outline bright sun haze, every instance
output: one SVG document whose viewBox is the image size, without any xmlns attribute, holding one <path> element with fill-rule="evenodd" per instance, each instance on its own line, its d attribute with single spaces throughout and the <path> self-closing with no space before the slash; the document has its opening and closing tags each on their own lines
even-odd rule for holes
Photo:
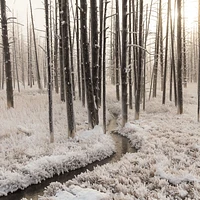
<svg viewBox="0 0 200 200">
<path fill-rule="evenodd" d="M 189 28 L 194 28 L 196 26 L 198 18 L 198 3 L 199 2 L 195 1 L 186 0 L 185 3 L 185 11 L 186 27 Z"/>
</svg>

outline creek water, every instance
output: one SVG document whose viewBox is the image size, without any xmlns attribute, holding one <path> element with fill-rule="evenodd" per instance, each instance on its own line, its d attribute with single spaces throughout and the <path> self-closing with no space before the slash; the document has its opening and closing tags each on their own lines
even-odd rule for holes
<svg viewBox="0 0 200 200">
<path fill-rule="evenodd" d="M 97 161 L 82 168 L 59 175 L 55 175 L 54 177 L 47 179 L 36 185 L 32 185 L 27 188 L 23 190 L 19 190 L 6 196 L 0 197 L 0 200 L 21 200 L 22 198 L 26 198 L 32 200 L 38 200 L 38 195 L 43 195 L 43 192 L 46 186 L 47 187 L 51 182 L 55 182 L 57 181 L 63 183 L 74 178 L 76 176 L 88 170 L 93 170 L 96 166 L 100 166 L 106 164 L 106 163 L 110 163 L 118 161 L 122 156 L 128 152 L 134 153 L 135 151 L 131 146 L 127 138 L 124 137 L 120 135 L 115 131 L 116 125 L 116 120 L 111 120 L 108 127 L 108 132 L 112 137 L 115 143 L 116 147 L 116 153 L 115 153 L 111 156 L 101 161 Z"/>
</svg>

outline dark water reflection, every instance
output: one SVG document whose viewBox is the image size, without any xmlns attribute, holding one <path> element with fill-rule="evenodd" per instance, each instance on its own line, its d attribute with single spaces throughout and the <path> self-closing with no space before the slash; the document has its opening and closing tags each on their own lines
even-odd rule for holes
<svg viewBox="0 0 200 200">
<path fill-rule="evenodd" d="M 124 137 L 119 135 L 114 131 L 110 133 L 112 137 L 116 144 L 116 153 L 112 155 L 112 156 L 101 161 L 98 161 L 88 165 L 88 166 L 60 175 L 55 175 L 54 177 L 47 179 L 41 183 L 36 185 L 32 185 L 27 188 L 23 190 L 19 190 L 14 193 L 7 195 L 9 196 L 4 197 L 0 197 L 0 200 L 21 200 L 22 198 L 33 199 L 31 200 L 36 200 L 38 199 L 38 195 L 43 195 L 44 188 L 48 186 L 51 182 L 53 182 L 57 181 L 63 183 L 74 178 L 76 176 L 88 170 L 90 170 L 90 171 L 94 169 L 94 167 L 103 165 L 107 163 L 110 163 L 118 161 L 122 156 L 123 155 L 128 152 L 135 152 L 133 148 L 131 148 L 131 146 L 127 138 Z M 109 130 L 113 130 L 114 127 L 116 122 L 114 120 L 112 121 L 111 121 L 109 126 Z"/>
</svg>

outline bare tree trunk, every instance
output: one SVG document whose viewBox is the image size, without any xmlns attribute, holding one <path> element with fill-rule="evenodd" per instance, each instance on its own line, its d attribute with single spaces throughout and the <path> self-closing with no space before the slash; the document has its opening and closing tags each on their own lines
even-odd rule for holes
<svg viewBox="0 0 200 200">
<path fill-rule="evenodd" d="M 135 119 L 137 120 L 139 119 L 140 107 L 140 103 L 141 87 L 142 70 L 143 66 L 143 48 L 142 50 L 143 44 L 143 0 L 140 0 L 140 10 L 139 27 L 139 48 L 138 65 L 138 81 L 136 90 L 135 101 Z"/>
<path fill-rule="evenodd" d="M 7 107 L 9 108 L 14 107 L 13 93 L 12 78 L 12 69 L 10 59 L 10 52 L 8 38 L 7 22 L 6 11 L 6 4 L 5 0 L 1 0 L 0 2 L 1 8 L 1 18 L 2 34 L 2 38 L 4 54 L 5 62 L 6 80 L 6 85 L 7 103 Z"/>
<path fill-rule="evenodd" d="M 87 0 L 81 0 L 81 13 L 80 17 L 81 21 L 81 33 L 82 45 L 83 57 L 84 65 L 85 77 L 88 77 L 85 79 L 86 87 L 87 104 L 88 108 L 88 119 L 89 127 L 94 128 L 94 126 L 98 124 L 98 123 L 96 120 L 96 114 L 97 108 L 95 108 L 95 106 L 93 90 L 92 80 L 90 68 L 89 53 L 89 46 L 88 37 L 87 32 L 88 34 L 87 27 Z"/>
<path fill-rule="evenodd" d="M 2 88 L 2 84 L 1 86 L 2 80 L 2 72 L 3 66 L 4 62 L 3 64 L 4 60 L 2 58 L 2 62 L 0 64 L 0 91 Z M 3 55 L 2 51 L 1 53 L 0 51 L 0 55 Z"/>
<path fill-rule="evenodd" d="M 133 109 L 133 101 L 132 86 L 132 28 L 131 23 L 132 22 L 131 18 L 132 20 L 131 9 L 132 11 L 131 6 L 131 1 L 133 0 L 129 0 L 129 34 L 128 32 L 129 40 L 129 44 L 128 59 L 129 72 L 128 74 L 129 80 L 128 78 L 129 82 L 129 108 L 132 109 Z"/>
<path fill-rule="evenodd" d="M 48 4 L 48 0 L 45 0 L 45 12 L 46 30 L 46 48 L 47 56 L 48 74 L 48 91 L 49 109 L 49 122 L 50 138 L 50 142 L 53 143 L 54 141 L 54 137 L 53 120 L 53 110 L 52 91 L 52 76 L 50 54 L 50 43 L 49 25 L 49 12 L 48 8 L 49 8 Z"/>
<path fill-rule="evenodd" d="M 75 81 L 74 66 L 73 50 L 73 47 L 71 33 L 70 17 L 69 1 L 70 0 L 67 0 L 67 17 L 68 27 L 69 45 L 70 50 L 69 54 L 70 52 L 69 56 L 70 54 L 71 71 L 71 79 L 72 83 L 71 81 L 72 87 L 73 97 L 74 101 L 76 99 L 75 92 Z"/>
<path fill-rule="evenodd" d="M 25 74 L 24 59 L 24 43 L 23 34 L 21 34 L 21 49 L 20 47 L 21 52 L 23 52 L 21 56 L 21 60 L 22 70 L 22 82 L 25 89 Z"/>
<path fill-rule="evenodd" d="M 119 53 L 120 55 L 119 48 L 120 44 L 119 43 L 119 39 L 120 35 L 119 30 L 119 5 L 118 0 L 116 0 L 116 25 L 115 29 L 116 27 L 115 40 L 115 57 L 116 61 L 115 59 L 116 65 L 116 97 L 119 102 L 120 98 L 120 92 L 119 90 L 120 86 L 119 71 L 120 73 L 119 64 L 120 64 L 119 61 Z"/>
<path fill-rule="evenodd" d="M 77 66 L 78 82 L 78 86 L 79 100 L 81 100 L 81 82 L 80 67 L 80 43 L 79 34 L 80 36 L 79 27 L 79 11 L 78 7 L 79 5 L 78 0 L 76 0 L 76 19 L 77 17 L 76 22 L 77 29 L 76 36 L 77 52 Z"/>
<path fill-rule="evenodd" d="M 98 85 L 98 56 L 99 52 L 98 43 L 98 31 L 97 14 L 97 4 L 96 0 L 90 0 L 91 14 L 91 37 L 92 55 L 92 77 L 94 89 L 94 93 L 96 105 L 98 105 L 98 91 L 97 93 Z"/>
<path fill-rule="evenodd" d="M 55 0 L 55 24 L 54 28 L 55 26 L 54 42 L 54 75 L 55 89 L 56 93 L 59 93 L 58 76 L 58 21 L 57 17 L 58 13 L 57 11 L 58 9 L 57 0 Z"/>
<path fill-rule="evenodd" d="M 132 12 L 133 18 L 133 44 L 138 45 L 137 37 L 138 27 L 138 0 L 136 6 L 135 4 L 135 0 L 133 0 L 132 2 L 132 6 L 133 14 Z M 137 82 L 138 78 L 137 76 L 138 74 L 137 75 L 138 63 L 138 49 L 137 47 L 133 47 L 133 62 L 134 78 L 134 95 L 136 95 Z"/>
<path fill-rule="evenodd" d="M 81 52 L 81 76 L 82 88 L 81 92 L 82 90 L 82 96 L 81 100 L 82 98 L 82 104 L 84 108 L 85 106 L 85 102 L 86 90 L 85 92 L 86 89 L 85 84 L 86 86 L 85 81 L 85 71 L 84 66 L 83 53 L 83 49 Z"/>
<path fill-rule="evenodd" d="M 164 57 L 163 42 L 163 27 L 162 23 L 163 24 L 162 14 L 162 10 L 161 8 L 161 13 L 159 14 L 160 18 L 160 29 L 159 27 L 160 31 L 160 40 L 159 38 L 160 42 L 160 52 L 159 50 L 160 54 L 159 57 L 160 57 L 161 77 L 161 91 L 163 91 L 164 83 L 163 84 L 164 78 Z"/>
<path fill-rule="evenodd" d="M 200 0 L 198 0 L 198 46 L 199 50 L 198 61 L 198 100 L 197 115 L 197 119 L 199 123 L 200 119 Z"/>
<path fill-rule="evenodd" d="M 31 17 L 32 25 L 33 37 L 35 52 L 36 66 L 37 74 L 38 88 L 41 89 L 42 89 L 40 74 L 39 68 L 38 57 L 37 51 L 36 40 L 34 26 L 33 14 L 31 0 L 29 0 L 30 5 Z"/>
<path fill-rule="evenodd" d="M 166 34 L 166 38 L 165 53 L 165 61 L 164 70 L 163 85 L 163 91 L 162 104 L 165 104 L 166 98 L 166 89 L 167 73 L 167 65 L 168 61 L 167 63 L 168 59 L 168 43 L 169 27 L 169 21 L 171 6 L 171 0 L 168 0 L 168 8 L 167 15 Z"/>
<path fill-rule="evenodd" d="M 157 31 L 156 40 L 155 51 L 154 62 L 153 77 L 153 97 L 156 97 L 157 95 L 157 83 L 158 69 L 158 65 L 159 53 L 159 49 L 160 33 L 161 22 L 162 16 L 161 17 L 162 13 L 162 0 L 160 0 L 159 3 L 159 8 L 158 23 Z"/>
<path fill-rule="evenodd" d="M 171 57 L 172 55 L 171 61 L 172 75 L 174 82 L 174 94 L 175 106 L 177 106 L 177 84 L 176 77 L 175 62 L 174 43 L 174 35 L 175 23 L 175 19 L 174 17 L 174 22 L 173 24 L 172 17 L 172 12 L 171 10 L 170 20 L 171 36 Z M 169 90 L 172 90 L 172 88 L 170 87 L 171 89 Z"/>
<path fill-rule="evenodd" d="M 183 101 L 182 84 L 182 40 L 181 25 L 182 11 L 181 13 L 182 0 L 177 0 L 177 10 L 178 14 L 177 21 L 177 60 L 177 84 L 178 104 L 178 114 L 182 114 L 183 112 Z"/>
<path fill-rule="evenodd" d="M 184 1 L 186 0 L 183 0 L 183 74 L 184 88 L 187 88 L 187 70 L 186 55 L 186 33 L 184 32 L 186 32 L 185 28 L 186 30 L 185 23 L 185 5 Z"/>
<path fill-rule="evenodd" d="M 102 89 L 101 91 L 102 85 L 102 59 L 103 43 L 103 7 L 104 3 L 103 2 L 105 1 L 101 0 L 99 2 L 99 20 L 100 28 L 99 26 L 100 31 L 99 36 L 99 61 L 98 78 L 98 107 L 102 106 L 101 105 L 101 99 Z"/>
<path fill-rule="evenodd" d="M 96 118 L 97 123 L 99 122 L 98 115 L 98 79 L 98 67 L 99 69 L 98 62 L 99 51 L 98 42 L 98 31 L 97 14 L 97 4 L 96 0 L 90 0 L 91 14 L 91 37 L 92 55 L 92 78 L 94 93 L 95 102 L 96 106 L 95 107 L 97 108 L 96 115 L 97 120 Z M 105 18 L 104 20 L 106 20 Z M 104 28 L 105 30 L 105 27 Z"/>
<path fill-rule="evenodd" d="M 74 137 L 76 129 L 75 124 L 74 110 L 73 103 L 73 96 L 72 81 L 70 63 L 69 56 L 70 58 L 69 45 L 69 26 L 67 18 L 68 14 L 69 16 L 67 5 L 67 0 L 63 0 L 62 3 L 62 16 L 61 20 L 65 23 L 62 23 L 62 30 L 63 54 L 63 58 L 65 81 L 65 87 L 66 93 L 65 91 L 66 101 L 67 112 L 68 128 L 68 136 L 70 137 Z"/>
<path fill-rule="evenodd" d="M 106 55 L 106 29 L 107 31 L 106 26 L 106 19 L 107 7 L 108 1 L 105 2 L 104 17 L 104 22 L 103 27 L 104 31 L 103 36 L 104 40 L 103 45 L 103 75 L 102 73 L 103 81 L 103 125 L 104 135 L 106 132 L 106 61 L 105 63 Z"/>
<path fill-rule="evenodd" d="M 63 57 L 64 55 L 62 54 L 64 54 L 62 46 L 63 41 L 61 40 L 63 40 L 62 31 L 62 5 L 61 0 L 58 0 L 59 6 L 59 30 L 60 34 L 59 45 L 59 50 L 60 66 L 60 97 L 62 102 L 66 101 L 65 100 L 64 84 L 64 72 Z"/>
<path fill-rule="evenodd" d="M 127 50 L 127 0 L 123 0 L 122 3 L 122 57 L 121 74 L 121 81 L 122 85 L 121 89 L 122 93 L 122 127 L 124 127 L 127 122 L 128 118 L 128 111 L 127 100 L 128 102 L 127 93 L 127 52 L 126 54 Z"/>
<path fill-rule="evenodd" d="M 17 55 L 16 42 L 15 30 L 14 23 L 13 24 L 13 28 L 12 26 L 13 30 L 13 68 L 16 72 L 17 83 L 18 91 L 19 93 L 20 91 L 19 80 L 18 65 Z"/>
</svg>

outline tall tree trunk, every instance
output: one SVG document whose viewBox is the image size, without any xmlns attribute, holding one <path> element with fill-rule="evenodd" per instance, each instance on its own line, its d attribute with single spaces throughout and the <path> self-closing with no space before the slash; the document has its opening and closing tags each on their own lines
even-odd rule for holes
<svg viewBox="0 0 200 200">
<path fill-rule="evenodd" d="M 98 31 L 97 14 L 97 4 L 96 0 L 90 0 L 91 14 L 91 37 L 92 55 L 92 77 L 94 93 L 95 102 L 96 106 L 97 110 L 96 112 L 97 124 L 99 120 L 98 117 L 98 81 L 98 56 L 99 52 L 98 43 Z M 105 18 L 104 20 L 106 20 Z M 104 28 L 105 30 L 105 27 Z"/>
<path fill-rule="evenodd" d="M 63 40 L 62 31 L 62 4 L 61 0 L 58 0 L 59 6 L 59 30 L 60 34 L 59 45 L 59 51 L 60 67 L 60 97 L 62 102 L 66 101 L 65 100 L 64 84 L 64 72 L 63 57 L 64 51 L 63 53 L 62 42 L 63 44 L 62 38 Z"/>
<path fill-rule="evenodd" d="M 81 24 L 81 33 L 82 45 L 83 57 L 84 65 L 85 77 L 88 77 L 85 79 L 86 87 L 87 106 L 88 108 L 88 119 L 89 127 L 94 128 L 94 126 L 98 124 L 96 117 L 96 114 L 97 108 L 95 108 L 94 95 L 93 91 L 93 87 L 91 73 L 90 68 L 89 51 L 89 47 L 87 25 L 87 0 L 81 0 L 80 4 L 81 10 L 80 14 Z"/>
<path fill-rule="evenodd" d="M 128 101 L 127 94 L 127 0 L 122 0 L 122 57 L 121 74 L 121 81 L 122 85 L 121 89 L 122 93 L 122 127 L 124 127 L 127 122 L 128 118 L 128 112 L 127 99 Z"/>
<path fill-rule="evenodd" d="M 77 17 L 76 22 L 77 29 L 76 36 L 77 52 L 77 70 L 78 78 L 77 76 L 78 80 L 78 86 L 79 100 L 81 100 L 81 77 L 80 70 L 81 72 L 80 67 L 80 43 L 79 34 L 80 36 L 79 27 L 79 10 L 78 8 L 79 4 L 78 0 L 76 0 L 76 19 Z"/>
<path fill-rule="evenodd" d="M 128 58 L 129 74 L 128 72 L 129 82 L 129 108 L 131 109 L 133 108 L 133 104 L 132 89 L 132 28 L 131 24 L 132 20 L 131 9 L 132 11 L 131 6 L 131 1 L 133 0 L 129 0 L 129 34 L 128 32 L 129 40 L 129 45 Z"/>
<path fill-rule="evenodd" d="M 37 76 L 38 88 L 41 89 L 42 89 L 40 74 L 39 68 L 38 55 L 37 51 L 36 38 L 35 34 L 34 21 L 33 16 L 32 5 L 31 0 L 29 0 L 30 6 L 31 15 L 32 27 L 33 37 L 35 52 L 36 66 Z"/>
<path fill-rule="evenodd" d="M 61 20 L 65 23 L 62 23 L 62 39 L 63 45 L 62 43 L 63 51 L 63 61 L 64 69 L 65 85 L 65 89 L 66 103 L 67 111 L 68 129 L 68 136 L 70 137 L 74 137 L 75 133 L 75 128 L 76 130 L 75 123 L 74 111 L 73 102 L 73 91 L 72 86 L 70 62 L 69 57 L 70 57 L 69 46 L 69 29 L 68 31 L 69 25 L 67 22 L 68 22 L 67 17 L 69 13 L 67 12 L 69 11 L 67 7 L 67 0 L 62 0 L 62 16 Z"/>
<path fill-rule="evenodd" d="M 82 102 L 82 106 L 85 107 L 85 99 L 86 93 L 85 89 L 86 91 L 85 76 L 84 62 L 83 57 L 83 49 L 81 52 L 81 75 L 82 89 L 81 87 L 82 91 L 81 89 L 82 93 L 82 98 L 81 96 Z"/>
<path fill-rule="evenodd" d="M 99 22 L 100 26 L 99 27 L 100 31 L 99 36 L 99 61 L 98 78 L 98 107 L 102 106 L 101 105 L 101 99 L 102 89 L 101 91 L 102 83 L 102 60 L 103 44 L 103 8 L 104 2 L 105 1 L 101 0 L 99 2 Z"/>
<path fill-rule="evenodd" d="M 155 51 L 154 62 L 153 77 L 153 97 L 156 97 L 157 95 L 157 85 L 158 69 L 158 65 L 159 53 L 159 49 L 160 33 L 161 24 L 162 20 L 161 22 L 162 16 L 162 0 L 160 0 L 159 3 L 159 9 L 158 22 L 157 33 L 156 40 Z"/>
<path fill-rule="evenodd" d="M 139 48 L 138 65 L 138 81 L 136 90 L 135 101 L 135 119 L 137 120 L 139 119 L 140 107 L 140 103 L 141 87 L 142 70 L 143 66 L 143 48 L 142 50 L 143 44 L 143 0 L 140 0 L 140 10 L 139 27 Z"/>
<path fill-rule="evenodd" d="M 58 15 L 58 11 L 57 13 L 58 7 L 57 0 L 55 0 L 55 23 L 54 28 L 55 26 L 54 42 L 54 75 L 55 89 L 56 93 L 59 93 L 58 76 L 58 21 L 57 17 Z"/>
<path fill-rule="evenodd" d="M 200 119 L 200 0 L 198 0 L 198 46 L 199 50 L 198 61 L 198 102 L 197 113 L 197 118 L 199 123 Z"/>
<path fill-rule="evenodd" d="M 67 0 L 67 16 L 68 30 L 69 34 L 68 32 L 69 40 L 69 46 L 70 50 L 69 48 L 70 52 L 69 50 L 70 55 L 71 71 L 71 82 L 72 80 L 71 85 L 72 83 L 73 96 L 74 100 L 76 99 L 75 92 L 75 81 L 74 66 L 73 50 L 72 38 L 71 33 L 70 17 L 69 1 L 70 0 Z M 74 14 L 73 15 L 74 17 Z"/>
<path fill-rule="evenodd" d="M 13 93 L 12 78 L 12 70 L 10 58 L 10 53 L 8 37 L 7 21 L 6 10 L 6 4 L 5 0 L 1 0 L 0 2 L 1 8 L 1 17 L 2 35 L 3 48 L 4 54 L 5 67 L 6 75 L 6 85 L 7 103 L 7 107 L 9 108 L 14 107 Z"/>
<path fill-rule="evenodd" d="M 166 89 L 167 73 L 167 65 L 168 61 L 167 63 L 168 59 L 168 43 L 169 27 L 169 20 L 170 14 L 171 4 L 171 0 L 168 0 L 168 6 L 167 17 L 166 32 L 166 38 L 165 53 L 165 62 L 164 69 L 163 84 L 163 91 L 162 104 L 165 104 L 166 98 Z"/>
<path fill-rule="evenodd" d="M 174 17 L 174 21 L 173 23 L 172 16 L 172 10 L 169 12 L 171 12 L 170 17 L 170 23 L 171 35 L 170 33 L 171 37 L 171 61 L 172 75 L 174 82 L 174 94 L 175 106 L 177 106 L 177 84 L 176 77 L 175 62 L 174 44 L 174 37 L 175 23 L 175 19 Z M 174 8 L 174 12 L 175 14 L 175 10 Z M 169 90 L 172 90 L 172 88 L 170 87 L 171 89 Z M 176 4 L 177 3 L 173 4 L 176 5 Z M 174 7 L 176 7 L 175 5 Z"/>
<path fill-rule="evenodd" d="M 16 73 L 17 83 L 18 92 L 20 92 L 19 79 L 18 66 L 17 51 L 16 44 L 15 27 L 13 22 L 13 28 L 12 26 L 13 30 L 13 68 Z"/>
<path fill-rule="evenodd" d="M 177 19 L 177 84 L 178 104 L 178 114 L 182 114 L 183 112 L 183 101 L 182 84 L 182 35 L 181 31 L 182 23 L 181 25 L 182 11 L 181 13 L 182 0 L 177 0 L 177 10 L 178 14 Z"/>
<path fill-rule="evenodd" d="M 49 36 L 50 38 L 49 29 L 49 9 L 48 0 L 45 0 L 45 14 L 46 32 L 46 50 L 47 56 L 48 74 L 48 92 L 49 110 L 49 122 L 50 138 L 50 142 L 53 143 L 54 141 L 54 137 L 53 120 L 53 109 L 52 92 L 52 76 L 50 54 L 50 45 Z"/>
<path fill-rule="evenodd" d="M 1 54 L 3 55 L 2 58 L 3 56 L 2 61 L 2 82 L 1 83 L 2 85 L 1 86 L 3 91 L 4 87 L 5 75 L 5 59 L 4 52 Z"/>
<path fill-rule="evenodd" d="M 102 73 L 103 81 L 103 125 L 104 135 L 106 132 L 106 60 L 105 62 L 106 56 L 106 29 L 107 31 L 106 25 L 106 21 L 107 7 L 108 1 L 105 2 L 104 17 L 104 22 L 103 27 L 104 31 L 103 36 L 104 40 L 103 38 L 103 69 L 102 67 L 103 71 L 103 75 Z"/>
<path fill-rule="evenodd" d="M 186 55 L 186 32 L 185 28 L 186 30 L 185 23 L 185 2 L 184 4 L 185 0 L 183 0 L 183 74 L 184 88 L 187 88 L 187 70 Z"/>
<path fill-rule="evenodd" d="M 116 70 L 116 76 L 115 74 L 116 78 L 116 97 L 119 102 L 120 98 L 120 86 L 119 71 L 120 73 L 119 64 L 120 64 L 119 59 L 119 53 L 120 55 L 119 48 L 120 45 L 119 40 L 120 35 L 119 26 L 119 5 L 118 0 L 116 0 L 116 22 L 115 29 L 116 27 L 115 40 L 115 54 Z"/>
<path fill-rule="evenodd" d="M 164 78 L 164 55 L 163 40 L 163 21 L 162 14 L 162 10 L 161 8 L 161 13 L 159 14 L 160 18 L 160 29 L 159 27 L 160 33 L 160 40 L 159 38 L 160 42 L 159 40 L 160 44 L 160 52 L 159 50 L 160 54 L 159 56 L 160 58 L 160 63 L 161 79 L 161 91 L 163 91 L 164 83 L 163 84 Z"/>
<path fill-rule="evenodd" d="M 138 26 L 138 0 L 135 6 L 135 0 L 132 1 L 132 2 L 132 6 L 133 14 L 132 12 L 133 18 L 133 44 L 137 46 L 138 44 L 137 38 Z M 138 49 L 137 47 L 133 47 L 133 62 L 134 78 L 134 95 L 136 95 L 137 81 L 138 79 L 137 74 L 138 76 L 137 72 L 138 66 Z"/>
</svg>

